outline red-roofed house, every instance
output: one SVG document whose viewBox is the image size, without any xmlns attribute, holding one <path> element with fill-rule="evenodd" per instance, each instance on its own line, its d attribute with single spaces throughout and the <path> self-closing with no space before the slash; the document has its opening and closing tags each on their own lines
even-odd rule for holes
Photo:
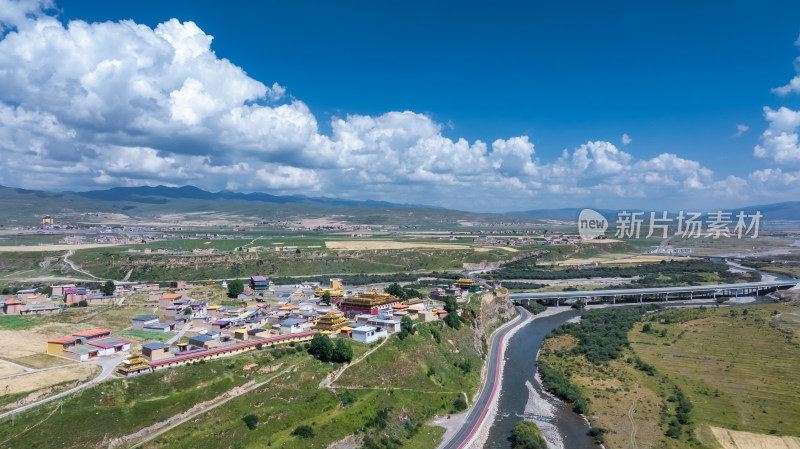
<svg viewBox="0 0 800 449">
<path fill-rule="evenodd" d="M 72 334 L 73 337 L 82 337 L 89 341 L 101 338 L 106 338 L 110 336 L 111 331 L 108 329 L 96 329 L 92 330 L 76 333 Z"/>
<path fill-rule="evenodd" d="M 21 312 L 24 306 L 23 302 L 17 299 L 7 299 L 3 304 L 3 310 L 4 314 L 9 315 L 20 315 Z"/>
<path fill-rule="evenodd" d="M 164 295 L 159 298 L 159 308 L 165 308 L 171 306 L 182 298 L 182 295 L 178 294 L 170 294 L 168 295 Z"/>
<path fill-rule="evenodd" d="M 48 341 L 47 352 L 49 354 L 59 356 L 63 355 L 64 350 L 74 346 L 79 343 L 80 337 L 70 336 L 69 337 L 65 337 Z"/>
</svg>

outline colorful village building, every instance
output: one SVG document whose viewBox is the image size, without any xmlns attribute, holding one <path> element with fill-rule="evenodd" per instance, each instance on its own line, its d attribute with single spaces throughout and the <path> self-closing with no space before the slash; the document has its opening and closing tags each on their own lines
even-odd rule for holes
<svg viewBox="0 0 800 449">
<path fill-rule="evenodd" d="M 24 303 L 18 299 L 12 298 L 13 299 L 8 299 L 4 301 L 2 305 L 3 309 L 3 313 L 7 315 L 20 315 L 24 307 Z"/>
<path fill-rule="evenodd" d="M 258 275 L 254 276 L 251 276 L 250 281 L 250 287 L 252 291 L 264 291 L 268 290 L 269 286 L 269 279 L 263 276 Z"/>
<path fill-rule="evenodd" d="M 62 285 L 56 285 L 51 287 L 52 289 L 51 295 L 54 296 L 63 297 L 65 296 L 65 292 L 67 289 L 76 288 L 76 284 L 66 284 Z"/>
<path fill-rule="evenodd" d="M 88 292 L 86 289 L 80 288 L 68 288 L 64 290 L 64 298 L 65 302 L 70 304 L 77 303 L 86 299 Z"/>
<path fill-rule="evenodd" d="M 181 300 L 182 296 L 181 294 L 169 294 L 160 296 L 159 301 L 159 307 L 164 309 L 172 305 L 176 302 Z"/>
<path fill-rule="evenodd" d="M 386 293 L 378 292 L 376 288 L 372 291 L 344 298 L 339 303 L 339 308 L 344 312 L 355 312 L 365 314 L 377 314 L 380 309 L 390 308 L 400 303 L 400 299 L 393 295 Z"/>
<path fill-rule="evenodd" d="M 111 338 L 109 329 L 97 329 L 76 333 L 70 336 L 48 341 L 47 350 L 48 354 L 65 357 L 77 361 L 81 361 L 125 351 L 130 349 L 130 342 L 112 337 Z"/>
<path fill-rule="evenodd" d="M 118 369 L 118 373 L 127 376 L 134 375 L 145 371 L 149 371 L 150 367 L 146 359 L 145 359 L 140 355 L 136 353 L 131 353 L 122 361 L 121 365 Z"/>
<path fill-rule="evenodd" d="M 146 360 L 151 361 L 156 361 L 165 359 L 171 357 L 170 346 L 166 344 L 155 342 L 150 342 L 142 345 L 142 355 Z"/>
<path fill-rule="evenodd" d="M 331 304 L 337 304 L 344 296 L 343 286 L 341 279 L 335 278 L 330 278 L 330 288 L 326 289 L 318 289 L 315 293 L 315 297 L 321 298 L 325 295 L 326 291 L 330 296 Z"/>
<path fill-rule="evenodd" d="M 469 290 L 475 287 L 472 286 L 478 286 L 478 284 L 475 280 L 467 278 L 459 278 L 454 285 L 454 286 L 462 290 Z"/>
<path fill-rule="evenodd" d="M 336 333 L 349 324 L 349 321 L 340 314 L 332 310 L 320 317 L 312 328 L 324 333 Z"/>
</svg>

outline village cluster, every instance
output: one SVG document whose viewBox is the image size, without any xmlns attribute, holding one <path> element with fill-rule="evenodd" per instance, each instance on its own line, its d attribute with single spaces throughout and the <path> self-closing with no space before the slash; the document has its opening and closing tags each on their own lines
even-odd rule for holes
<svg viewBox="0 0 800 449">
<path fill-rule="evenodd" d="M 132 342 L 111 335 L 111 329 L 86 329 L 47 342 L 47 353 L 77 361 L 86 361 L 109 355 L 128 353 L 116 371 L 126 376 L 218 358 L 278 345 L 309 342 L 317 332 L 335 338 L 348 338 L 368 345 L 401 330 L 401 321 L 404 316 L 424 322 L 443 319 L 447 314 L 439 302 L 451 295 L 464 302 L 468 293 L 482 290 L 473 279 L 461 279 L 451 285 L 435 286 L 428 297 L 402 299 L 378 289 L 345 289 L 340 279 L 331 279 L 328 288 L 321 288 L 318 282 L 276 286 L 265 276 L 252 276 L 249 283 L 238 297 L 242 305 L 211 305 L 206 301 L 192 298 L 193 286 L 185 282 L 172 282 L 170 292 L 156 284 L 116 286 L 114 295 L 102 295 L 71 285 L 52 285 L 50 295 L 40 293 L 35 289 L 20 291 L 15 298 L 1 300 L 5 314 L 42 313 L 30 311 L 48 308 L 55 312 L 64 311 L 67 305 L 88 302 L 115 301 L 120 305 L 128 294 L 142 291 L 157 313 L 133 317 L 130 322 L 131 330 L 174 334 L 166 342 L 154 341 L 142 343 L 140 351 L 132 351 Z M 227 289 L 227 283 L 223 281 L 221 286 Z"/>
</svg>

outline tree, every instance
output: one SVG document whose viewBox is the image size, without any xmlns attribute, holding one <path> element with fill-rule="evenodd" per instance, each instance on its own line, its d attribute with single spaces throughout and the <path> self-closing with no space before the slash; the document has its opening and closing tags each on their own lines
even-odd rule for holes
<svg viewBox="0 0 800 449">
<path fill-rule="evenodd" d="M 241 419 L 250 430 L 255 430 L 257 422 L 259 420 L 257 416 L 253 414 L 248 414 Z"/>
<path fill-rule="evenodd" d="M 414 334 L 415 330 L 413 323 L 410 317 L 406 315 L 402 317 L 400 325 L 401 329 L 401 331 L 406 333 L 412 335 Z"/>
<path fill-rule="evenodd" d="M 405 291 L 402 286 L 395 282 L 387 287 L 385 290 L 385 292 L 390 294 L 396 296 L 401 299 L 406 299 Z"/>
<path fill-rule="evenodd" d="M 326 305 L 330 305 L 331 301 L 331 296 L 330 291 L 326 290 L 323 294 L 322 298 L 322 302 L 326 304 Z"/>
<path fill-rule="evenodd" d="M 520 421 L 514 426 L 513 433 L 514 449 L 546 449 L 546 443 L 535 423 L 528 421 Z"/>
<path fill-rule="evenodd" d="M 453 407 L 456 412 L 460 412 L 467 409 L 468 405 L 463 395 L 459 395 L 454 402 Z"/>
<path fill-rule="evenodd" d="M 228 296 L 232 298 L 237 298 L 239 294 L 241 294 L 244 290 L 244 286 L 241 280 L 236 279 L 229 282 L 228 285 Z"/>
<path fill-rule="evenodd" d="M 116 287 L 113 281 L 111 280 L 107 280 L 103 286 L 103 292 L 105 296 L 109 296 L 114 294 Z"/>
<path fill-rule="evenodd" d="M 192 313 L 192 308 L 188 306 L 183 310 L 183 314 L 186 315 L 191 315 Z"/>
<path fill-rule="evenodd" d="M 310 354 L 319 360 L 325 362 L 330 362 L 333 356 L 334 346 L 329 337 L 320 333 L 316 333 L 312 339 L 309 351 Z"/>
<path fill-rule="evenodd" d="M 305 439 L 312 438 L 315 436 L 314 429 L 310 426 L 306 425 L 302 425 L 295 428 L 291 433 L 293 435 L 298 436 Z"/>
<path fill-rule="evenodd" d="M 454 311 L 449 313 L 445 318 L 444 321 L 448 326 L 457 330 L 461 328 L 461 322 L 460 318 L 457 313 Z"/>
<path fill-rule="evenodd" d="M 336 363 L 348 363 L 352 361 L 353 357 L 353 352 L 352 347 L 350 343 L 341 338 L 338 338 L 335 343 L 331 360 Z"/>
<path fill-rule="evenodd" d="M 455 297 L 451 295 L 450 295 L 445 298 L 445 301 L 444 310 L 449 313 L 454 312 L 457 310 L 457 302 Z"/>
<path fill-rule="evenodd" d="M 52 293 L 52 287 L 50 286 L 46 286 L 41 289 L 41 293 L 45 295 L 50 296 Z"/>
<path fill-rule="evenodd" d="M 77 303 L 78 308 L 79 307 L 88 307 L 88 302 L 86 300 L 82 300 Z"/>
<path fill-rule="evenodd" d="M 298 247 L 295 251 L 295 254 L 301 254 L 301 251 Z"/>
</svg>

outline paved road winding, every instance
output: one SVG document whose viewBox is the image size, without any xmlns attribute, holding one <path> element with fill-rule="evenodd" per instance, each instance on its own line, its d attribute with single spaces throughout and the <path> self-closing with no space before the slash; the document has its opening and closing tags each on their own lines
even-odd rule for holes
<svg viewBox="0 0 800 449">
<path fill-rule="evenodd" d="M 466 447 L 477 433 L 484 421 L 491 405 L 497 398 L 501 380 L 501 371 L 504 352 L 503 343 L 508 332 L 517 327 L 527 323 L 530 313 L 522 307 L 517 307 L 522 318 L 499 329 L 492 338 L 489 355 L 486 379 L 477 400 L 469 412 L 461 427 L 449 441 L 440 446 L 441 449 L 460 449 Z"/>
</svg>

